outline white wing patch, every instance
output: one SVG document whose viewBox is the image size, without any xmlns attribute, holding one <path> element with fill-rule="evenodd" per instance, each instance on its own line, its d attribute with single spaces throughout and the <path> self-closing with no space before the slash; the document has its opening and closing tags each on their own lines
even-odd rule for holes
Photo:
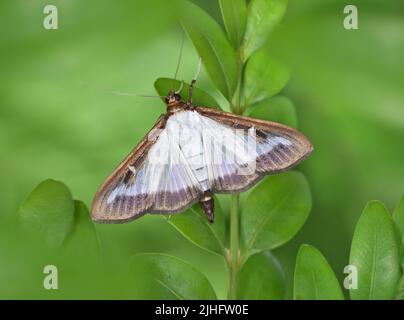
<svg viewBox="0 0 404 320">
<path fill-rule="evenodd" d="M 244 188 L 259 176 L 256 170 L 261 170 L 259 158 L 273 152 L 272 158 L 265 158 L 265 165 L 272 162 L 274 166 L 278 163 L 292 158 L 293 142 L 291 137 L 273 134 L 257 140 L 254 127 L 247 130 L 242 130 L 227 126 L 212 119 L 202 115 L 195 111 L 183 111 L 173 115 L 168 119 L 165 129 L 161 132 L 157 141 L 150 149 L 146 161 L 137 173 L 133 166 L 127 167 L 135 176 L 129 184 L 120 183 L 111 191 L 107 199 L 107 203 L 112 203 L 119 197 L 131 197 L 140 196 L 149 197 L 151 211 L 162 211 L 167 207 L 171 207 L 178 197 L 169 196 L 175 194 L 190 202 L 195 201 L 205 190 L 222 191 L 233 191 Z"/>
</svg>

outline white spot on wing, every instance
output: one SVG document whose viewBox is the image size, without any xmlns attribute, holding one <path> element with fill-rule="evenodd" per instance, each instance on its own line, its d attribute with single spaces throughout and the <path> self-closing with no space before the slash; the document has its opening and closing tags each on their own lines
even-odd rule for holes
<svg viewBox="0 0 404 320">
<path fill-rule="evenodd" d="M 276 136 L 271 138 L 268 140 L 273 140 L 273 141 L 276 145 L 280 144 L 288 146 L 293 144 L 288 140 L 283 137 L 277 136 Z"/>
</svg>

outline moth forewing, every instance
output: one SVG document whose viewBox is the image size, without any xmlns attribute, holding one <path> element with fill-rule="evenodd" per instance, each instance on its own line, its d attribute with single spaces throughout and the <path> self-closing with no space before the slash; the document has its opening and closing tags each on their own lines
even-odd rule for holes
<svg viewBox="0 0 404 320">
<path fill-rule="evenodd" d="M 133 180 L 137 173 L 144 163 L 149 150 L 156 141 L 164 128 L 166 123 L 166 116 L 161 116 L 156 123 L 148 133 L 128 156 L 118 165 L 97 190 L 92 206 L 92 219 L 96 222 L 113 223 L 126 222 L 141 216 L 145 213 L 148 207 L 146 203 L 138 203 L 137 207 L 129 211 L 130 204 L 124 201 L 118 198 L 111 202 L 111 196 L 115 190 L 122 190 L 125 185 L 131 180 Z M 129 202 L 131 200 L 125 199 Z"/>
<path fill-rule="evenodd" d="M 297 165 L 313 152 L 313 147 L 310 141 L 300 132 L 285 125 L 269 121 L 242 116 L 240 116 L 230 113 L 205 107 L 197 107 L 194 109 L 202 115 L 235 129 L 240 128 L 247 131 L 248 130 L 254 129 L 256 138 L 257 150 L 256 148 L 257 173 L 264 173 L 268 174 L 286 170 Z"/>
<path fill-rule="evenodd" d="M 191 102 L 183 102 L 177 93 L 171 91 L 166 99 L 167 113 L 159 119 L 150 132 L 106 180 L 98 190 L 92 208 L 93 221 L 116 223 L 129 221 L 148 213 L 172 214 L 183 211 L 198 201 L 211 223 L 214 219 L 214 208 L 213 197 L 214 193 L 237 193 L 248 189 L 266 175 L 283 171 L 295 166 L 311 153 L 312 145 L 305 136 L 296 130 L 283 125 L 267 121 L 240 116 L 210 108 L 193 106 Z"/>
</svg>

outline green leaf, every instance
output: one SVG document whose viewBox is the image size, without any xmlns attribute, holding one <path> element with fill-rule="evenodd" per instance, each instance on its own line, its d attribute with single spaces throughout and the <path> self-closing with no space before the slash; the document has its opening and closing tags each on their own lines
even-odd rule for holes
<svg viewBox="0 0 404 320">
<path fill-rule="evenodd" d="M 155 88 L 159 95 L 164 97 L 167 96 L 170 90 L 179 90 L 182 81 L 170 78 L 158 78 L 154 84 Z M 218 103 L 207 93 L 201 89 L 194 87 L 192 95 L 192 100 L 193 104 L 199 106 L 203 106 L 220 109 Z M 189 97 L 189 87 L 190 85 L 184 82 L 182 91 L 179 93 L 184 101 L 187 101 Z"/>
<path fill-rule="evenodd" d="M 207 299 L 216 299 L 216 295 L 211 285 L 205 276 L 190 264 L 173 256 L 155 253 L 148 253 L 144 254 L 139 254 L 134 256 L 131 261 L 131 268 L 133 272 L 138 273 L 141 269 L 154 281 L 158 283 L 157 288 L 158 292 L 154 292 L 159 296 L 159 299 L 173 299 L 184 300 Z"/>
<path fill-rule="evenodd" d="M 398 284 L 397 293 L 396 297 L 394 298 L 397 300 L 404 300 L 404 275 L 402 275 L 400 280 Z"/>
<path fill-rule="evenodd" d="M 273 176 L 267 177 L 253 189 L 247 198 L 241 212 L 241 233 L 244 250 L 249 254 L 261 251 L 273 249 L 289 241 L 299 230 L 303 225 L 307 218 L 311 209 L 311 196 L 309 186 L 303 174 L 296 172 L 289 172 Z"/>
<path fill-rule="evenodd" d="M 244 35 L 246 25 L 247 13 L 247 8 L 245 0 L 219 0 L 220 7 L 225 27 L 229 38 L 235 49 L 238 49 L 242 42 Z"/>
<path fill-rule="evenodd" d="M 397 294 L 395 298 L 398 300 L 404 300 L 404 275 L 402 275 L 401 279 L 400 279 L 398 287 Z"/>
<path fill-rule="evenodd" d="M 74 218 L 74 203 L 70 192 L 66 185 L 61 182 L 49 179 L 42 182 L 32 191 L 23 203 L 19 210 L 19 222 L 22 231 L 43 243 L 50 248 L 55 249 L 60 248 L 63 244 L 66 238 L 72 229 Z"/>
<path fill-rule="evenodd" d="M 302 245 L 299 250 L 297 257 L 294 276 L 294 300 L 343 300 L 344 298 L 342 291 L 334 272 L 321 252 L 314 247 L 309 245 Z"/>
<path fill-rule="evenodd" d="M 399 203 L 395 209 L 392 216 L 394 222 L 397 229 L 397 233 L 399 236 L 401 243 L 400 241 L 401 253 L 401 263 L 404 267 L 404 194 L 401 198 Z"/>
<path fill-rule="evenodd" d="M 249 5 L 248 9 L 246 30 L 243 43 L 245 60 L 265 43 L 270 33 L 281 20 L 286 10 L 287 4 L 287 0 L 252 0 Z"/>
<path fill-rule="evenodd" d="M 271 121 L 280 123 L 289 126 L 293 128 L 297 128 L 297 114 L 293 102 L 287 97 L 280 96 L 265 100 L 255 105 L 254 106 L 249 113 L 249 116 L 252 117 Z"/>
<path fill-rule="evenodd" d="M 269 57 L 267 52 L 264 50 L 260 50 L 253 55 L 249 60 L 246 66 L 244 74 L 244 94 L 246 106 L 263 100 L 277 94 L 282 90 L 289 80 L 290 76 L 289 70 L 283 64 L 272 57 Z"/>
<path fill-rule="evenodd" d="M 399 247 L 392 220 L 387 210 L 380 201 L 371 201 L 366 206 L 356 226 L 351 247 L 350 258 L 350 264 L 357 267 L 358 273 L 358 289 L 350 289 L 350 295 L 352 299 L 392 299 L 395 295 L 400 275 L 399 260 Z"/>
<path fill-rule="evenodd" d="M 400 200 L 392 215 L 393 221 L 395 225 L 399 239 L 400 248 L 401 264 L 401 279 L 400 279 L 396 297 L 396 299 L 403 300 L 404 300 L 404 195 L 403 195 Z"/>
<path fill-rule="evenodd" d="M 91 216 L 87 207 L 82 201 L 76 200 L 74 202 L 75 207 L 74 218 L 74 225 L 73 223 L 72 231 L 69 235 L 68 239 L 66 239 L 66 245 L 64 250 L 67 254 L 71 254 L 75 256 L 87 258 L 98 258 L 99 254 L 99 242 L 95 227 L 92 221 Z"/>
<path fill-rule="evenodd" d="M 225 35 L 223 31 L 216 21 L 200 8 L 194 4 L 189 2 L 185 2 L 182 8 L 183 9 L 180 16 L 182 24 L 193 43 L 198 53 L 202 59 L 208 73 L 211 79 L 222 94 L 230 101 L 236 87 L 238 76 L 238 70 L 237 55 Z"/>
<path fill-rule="evenodd" d="M 268 299 L 273 300 L 285 299 L 286 285 L 286 281 L 284 272 L 279 262 L 271 252 L 264 252 L 252 256 L 249 258 L 240 271 L 238 280 L 237 297 L 239 299 L 264 300 Z"/>
<path fill-rule="evenodd" d="M 216 197 L 215 198 L 215 222 L 211 225 L 199 205 L 197 204 L 187 210 L 183 213 L 173 215 L 166 219 L 172 225 L 186 238 L 198 246 L 202 248 L 220 255 L 224 255 L 226 236 L 225 216 Z"/>
</svg>

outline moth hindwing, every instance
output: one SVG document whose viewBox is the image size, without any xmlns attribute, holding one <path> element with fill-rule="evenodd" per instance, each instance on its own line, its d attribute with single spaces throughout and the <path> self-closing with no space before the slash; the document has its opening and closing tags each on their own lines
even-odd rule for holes
<svg viewBox="0 0 404 320">
<path fill-rule="evenodd" d="M 251 187 L 266 175 L 280 172 L 294 167 L 308 156 L 312 150 L 312 145 L 304 135 L 296 130 L 277 123 L 236 115 L 211 108 L 194 106 L 189 102 L 183 102 L 177 93 L 170 93 L 167 99 L 167 113 L 160 118 L 150 132 L 105 181 L 98 190 L 93 204 L 92 213 L 93 219 L 98 222 L 125 222 L 139 217 L 147 213 L 173 214 L 182 211 L 199 201 L 210 222 L 214 221 L 214 212 L 213 193 L 238 193 Z"/>
</svg>

